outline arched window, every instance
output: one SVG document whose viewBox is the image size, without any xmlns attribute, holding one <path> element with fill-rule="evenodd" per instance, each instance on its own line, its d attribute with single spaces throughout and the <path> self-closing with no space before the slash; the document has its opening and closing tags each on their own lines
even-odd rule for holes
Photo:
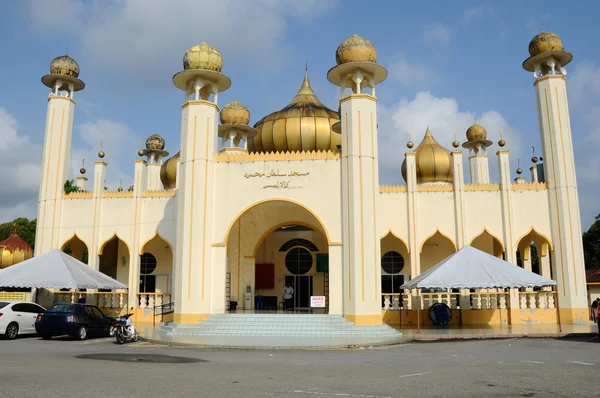
<svg viewBox="0 0 600 398">
<path fill-rule="evenodd" d="M 312 267 L 313 259 L 311 253 L 307 250 L 300 247 L 296 247 L 288 252 L 285 258 L 285 265 L 289 272 L 295 275 L 302 275 L 308 273 Z"/>
<path fill-rule="evenodd" d="M 157 263 L 155 256 L 149 253 L 145 253 L 140 256 L 140 274 L 145 275 L 150 274 L 156 269 Z"/>
<path fill-rule="evenodd" d="M 387 251 L 382 257 L 381 262 L 381 266 L 387 274 L 397 274 L 401 272 L 404 267 L 404 259 L 401 254 L 395 251 Z"/>
</svg>

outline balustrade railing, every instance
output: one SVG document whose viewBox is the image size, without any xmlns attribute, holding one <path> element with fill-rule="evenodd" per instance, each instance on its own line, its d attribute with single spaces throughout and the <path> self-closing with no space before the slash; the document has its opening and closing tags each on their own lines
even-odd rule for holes
<svg viewBox="0 0 600 398">
<path fill-rule="evenodd" d="M 67 292 L 56 292 L 56 300 L 69 303 L 77 303 L 80 299 L 85 298 L 87 304 L 92 304 L 102 308 L 118 309 L 123 308 L 128 308 L 133 306 L 128 303 L 128 291 L 104 292 L 88 292 L 71 291 Z M 137 307 L 144 309 L 152 309 L 171 302 L 171 293 L 137 293 Z"/>
</svg>

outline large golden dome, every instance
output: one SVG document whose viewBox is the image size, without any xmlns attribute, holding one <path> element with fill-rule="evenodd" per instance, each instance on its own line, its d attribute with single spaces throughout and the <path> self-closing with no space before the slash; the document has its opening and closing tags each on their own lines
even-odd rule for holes
<svg viewBox="0 0 600 398">
<path fill-rule="evenodd" d="M 165 161 L 161 167 L 160 172 L 160 178 L 165 190 L 170 190 L 175 189 L 176 185 L 177 170 L 178 164 L 180 160 L 180 151 L 166 161 Z"/>
<path fill-rule="evenodd" d="M 439 144 L 432 135 L 428 127 L 426 133 L 419 146 L 415 149 L 416 155 L 416 169 L 417 183 L 438 182 L 453 182 L 453 174 L 452 161 L 450 152 Z M 402 175 L 405 181 L 407 180 L 406 159 L 405 159 L 401 168 Z"/>
<path fill-rule="evenodd" d="M 563 51 L 563 47 L 561 38 L 557 34 L 550 32 L 542 31 L 531 40 L 529 44 L 529 50 L 530 56 L 534 56 L 544 52 L 551 51 Z"/>
<path fill-rule="evenodd" d="M 341 136 L 333 131 L 331 126 L 340 120 L 339 114 L 323 105 L 312 90 L 307 73 L 301 87 L 291 102 L 281 110 L 273 113 L 258 121 L 254 126 L 258 133 L 253 139 L 248 142 L 248 152 L 279 152 L 325 150 L 335 150 L 336 146 L 341 144 Z"/>
<path fill-rule="evenodd" d="M 29 259 L 33 257 L 33 250 L 30 245 L 26 242 L 18 235 L 16 229 L 8 238 L 0 243 L 0 269 L 8 267 Z"/>
</svg>

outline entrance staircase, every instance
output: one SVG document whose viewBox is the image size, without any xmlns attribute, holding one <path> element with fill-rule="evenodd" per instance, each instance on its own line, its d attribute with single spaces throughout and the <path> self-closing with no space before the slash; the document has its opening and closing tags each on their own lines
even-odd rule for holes
<svg viewBox="0 0 600 398">
<path fill-rule="evenodd" d="M 186 325 L 167 323 L 154 330 L 154 340 L 176 344 L 177 342 L 187 345 L 250 348 L 282 348 L 339 347 L 391 344 L 402 342 L 407 339 L 399 331 L 385 324 L 374 326 L 356 326 L 340 315 L 318 314 L 214 314 L 206 320 L 194 325 Z"/>
</svg>

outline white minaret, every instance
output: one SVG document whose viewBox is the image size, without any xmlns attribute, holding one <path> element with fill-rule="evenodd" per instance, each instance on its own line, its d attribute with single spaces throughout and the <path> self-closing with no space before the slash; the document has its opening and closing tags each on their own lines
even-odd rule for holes
<svg viewBox="0 0 600 398">
<path fill-rule="evenodd" d="M 250 118 L 250 113 L 247 107 L 235 99 L 233 102 L 224 106 L 220 114 L 221 125 L 218 128 L 218 134 L 221 139 L 222 145 L 220 153 L 236 154 L 237 153 L 247 153 L 248 140 L 256 136 L 258 132 L 254 128 L 249 126 Z"/>
<path fill-rule="evenodd" d="M 578 193 L 566 87 L 566 72 L 564 68 L 572 59 L 572 55 L 564 50 L 560 37 L 552 33 L 543 31 L 532 39 L 529 45 L 530 56 L 523 64 L 524 69 L 533 73 L 535 78 L 534 86 L 536 92 L 541 139 L 543 151 L 545 178 L 550 206 L 550 214 L 552 241 L 553 248 L 551 265 L 558 283 L 560 318 L 563 323 L 587 323 L 589 316 L 585 278 L 585 273 Z"/>
<path fill-rule="evenodd" d="M 43 151 L 36 232 L 35 256 L 54 249 L 61 249 L 59 239 L 58 228 L 60 224 L 64 186 L 68 176 L 73 122 L 75 105 L 74 92 L 84 89 L 85 85 L 79 78 L 79 65 L 67 55 L 55 58 L 50 65 L 50 74 L 43 76 L 41 80 L 43 84 L 51 89 L 49 93 Z"/>
<path fill-rule="evenodd" d="M 147 178 L 146 189 L 152 191 L 162 190 L 163 188 L 160 176 L 160 172 L 163 160 L 169 153 L 164 150 L 165 146 L 165 140 L 159 135 L 155 133 L 146 139 L 145 149 L 137 151 L 139 156 L 146 156 L 146 162 Z"/>
<path fill-rule="evenodd" d="M 381 83 L 387 76 L 386 69 L 376 63 L 377 57 L 376 49 L 370 41 L 355 35 L 340 44 L 336 53 L 337 66 L 329 71 L 327 77 L 330 82 L 340 87 L 341 95 L 340 103 L 342 160 L 341 165 L 342 186 L 343 300 L 343 313 L 346 318 L 358 325 L 376 325 L 382 323 L 381 300 L 381 271 L 380 238 L 377 225 L 379 218 L 379 189 L 377 131 L 377 99 L 375 95 L 375 85 Z M 352 90 L 348 95 L 347 89 Z"/>
<path fill-rule="evenodd" d="M 182 107 L 182 127 L 178 192 L 177 242 L 175 255 L 176 267 L 175 306 L 174 323 L 195 323 L 206 318 L 215 308 L 225 310 L 225 271 L 222 276 L 223 281 L 217 288 L 224 289 L 219 303 L 210 303 L 212 282 L 211 277 L 211 246 L 214 167 L 214 155 L 217 150 L 219 111 L 217 103 L 218 93 L 227 90 L 231 84 L 230 79 L 221 73 L 222 63 L 222 56 L 217 50 L 205 43 L 188 49 L 183 60 L 184 70 L 176 74 L 173 78 L 174 85 L 185 92 L 185 101 Z"/>
<path fill-rule="evenodd" d="M 470 168 L 471 184 L 489 184 L 489 164 L 487 152 L 487 148 L 492 145 L 492 141 L 487 140 L 487 132 L 484 127 L 476 123 L 475 123 L 466 131 L 467 141 L 461 145 L 469 150 L 469 164 Z"/>
</svg>

